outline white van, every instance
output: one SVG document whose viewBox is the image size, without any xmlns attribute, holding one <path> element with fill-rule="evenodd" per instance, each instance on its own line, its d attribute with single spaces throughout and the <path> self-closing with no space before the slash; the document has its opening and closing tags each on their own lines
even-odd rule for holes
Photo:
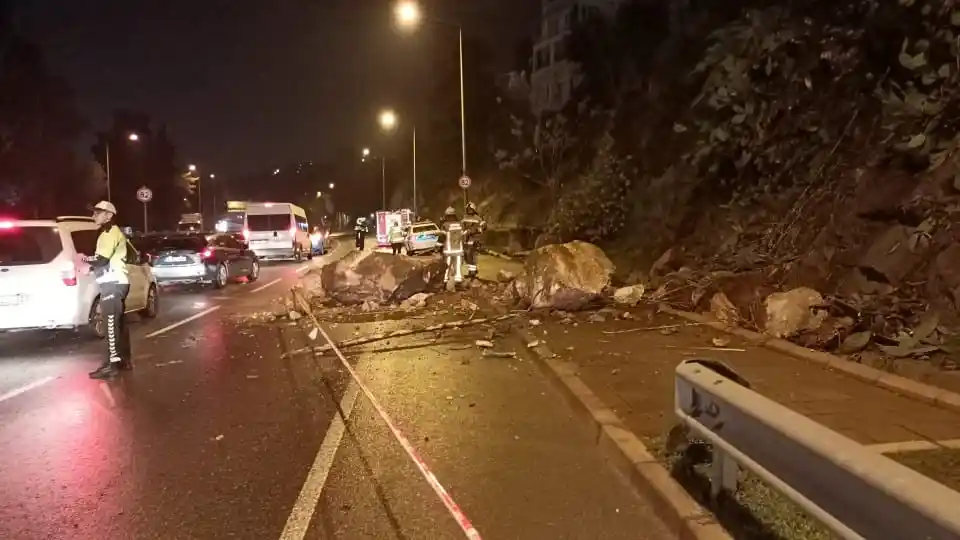
<svg viewBox="0 0 960 540">
<path fill-rule="evenodd" d="M 246 205 L 243 234 L 251 249 L 261 260 L 274 259 L 293 259 L 299 261 L 305 258 L 312 259 L 312 249 L 306 213 L 302 208 L 290 203 L 255 203 L 251 202 Z"/>
</svg>

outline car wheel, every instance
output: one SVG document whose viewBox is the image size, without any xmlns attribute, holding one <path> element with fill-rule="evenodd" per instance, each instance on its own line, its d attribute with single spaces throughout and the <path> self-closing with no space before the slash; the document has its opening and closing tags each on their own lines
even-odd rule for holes
<svg viewBox="0 0 960 540">
<path fill-rule="evenodd" d="M 251 270 L 248 276 L 248 282 L 255 282 L 259 278 L 260 268 L 260 264 L 258 260 L 252 260 Z"/>
<path fill-rule="evenodd" d="M 295 247 L 294 258 L 297 263 L 302 262 L 303 258 L 302 252 L 301 248 L 297 247 L 296 249 Z"/>
<path fill-rule="evenodd" d="M 98 295 L 94 300 L 89 313 L 87 328 L 90 336 L 97 339 L 104 339 L 106 335 L 106 330 L 105 323 L 102 314 L 100 298 Z"/>
<path fill-rule="evenodd" d="M 225 264 L 222 263 L 217 266 L 215 282 L 214 283 L 215 288 L 221 289 L 227 286 L 228 280 L 228 272 L 227 268 Z"/>
<path fill-rule="evenodd" d="M 143 309 L 139 313 L 141 317 L 148 319 L 152 319 L 157 317 L 159 310 L 159 298 L 158 289 L 156 285 L 151 284 L 147 293 L 146 303 Z"/>
</svg>

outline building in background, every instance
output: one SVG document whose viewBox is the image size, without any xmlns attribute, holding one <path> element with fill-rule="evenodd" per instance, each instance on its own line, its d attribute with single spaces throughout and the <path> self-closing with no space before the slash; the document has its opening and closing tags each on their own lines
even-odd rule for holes
<svg viewBox="0 0 960 540">
<path fill-rule="evenodd" d="M 568 49 L 573 26 L 578 22 L 594 14 L 614 17 L 621 0 L 541 0 L 541 18 L 539 32 L 533 48 L 532 69 L 529 79 L 529 87 L 531 107 L 535 114 L 559 110 L 569 101 L 572 91 L 580 81 L 579 66 L 569 59 Z"/>
</svg>

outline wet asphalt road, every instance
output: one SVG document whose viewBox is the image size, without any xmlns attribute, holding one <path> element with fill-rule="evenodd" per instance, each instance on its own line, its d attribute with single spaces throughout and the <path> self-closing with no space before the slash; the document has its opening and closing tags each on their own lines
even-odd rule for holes
<svg viewBox="0 0 960 540">
<path fill-rule="evenodd" d="M 0 539 L 241 539 L 464 538 L 463 533 L 385 423 L 334 356 L 282 355 L 310 343 L 304 328 L 287 322 L 265 323 L 259 315 L 301 274 L 293 264 L 264 269 L 260 282 L 215 292 L 164 293 L 163 314 L 155 321 L 132 323 L 137 369 L 113 383 L 90 382 L 85 373 L 97 365 L 102 344 L 85 342 L 72 336 L 0 336 Z M 530 359 L 487 359 L 461 345 L 478 338 L 465 332 L 432 343 L 411 337 L 349 352 L 348 359 L 390 416 L 485 538 L 660 539 L 669 537 L 645 504 L 606 467 L 579 421 Z M 409 323 L 387 322 L 326 327 L 335 340 Z M 183 319 L 213 309 L 201 317 L 150 337 Z M 523 352 L 523 345 L 505 339 L 497 345 Z"/>
</svg>

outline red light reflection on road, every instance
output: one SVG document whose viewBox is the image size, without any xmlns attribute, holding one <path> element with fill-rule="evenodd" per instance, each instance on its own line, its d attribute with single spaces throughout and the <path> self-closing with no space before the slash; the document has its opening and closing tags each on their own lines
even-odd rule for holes
<svg viewBox="0 0 960 540">
<path fill-rule="evenodd" d="M 54 383 L 54 390 L 23 398 L 30 399 L 17 410 L 5 415 L 0 425 L 0 452 L 4 457 L 0 466 L 0 475 L 3 479 L 3 493 L 0 497 L 0 522 L 4 523 L 2 530 L 49 530 L 48 526 L 72 528 L 94 516 L 103 517 L 122 513 L 120 490 L 124 487 L 121 480 L 131 469 L 131 427 L 126 424 L 98 384 L 84 377 L 73 376 Z"/>
</svg>

